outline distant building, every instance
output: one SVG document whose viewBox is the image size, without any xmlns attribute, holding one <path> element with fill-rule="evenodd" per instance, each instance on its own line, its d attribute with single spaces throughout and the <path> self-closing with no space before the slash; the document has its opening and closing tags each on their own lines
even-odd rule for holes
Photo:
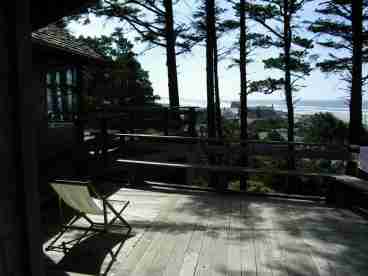
<svg viewBox="0 0 368 276">
<path fill-rule="evenodd" d="M 240 107 L 240 102 L 234 101 L 232 102 L 231 103 L 230 108 L 235 109 L 239 109 Z"/>
<path fill-rule="evenodd" d="M 239 115 L 238 113 L 233 111 L 233 109 L 229 108 L 224 108 L 222 111 L 222 115 L 225 119 L 230 120 L 237 120 L 239 119 Z"/>
<path fill-rule="evenodd" d="M 251 119 L 266 119 L 279 118 L 283 118 L 286 114 L 285 112 L 277 110 L 275 110 L 273 105 L 269 106 L 256 106 L 248 107 L 248 118 Z M 234 102 L 231 102 L 231 109 L 237 109 L 238 115 L 239 117 L 240 113 L 240 102 L 236 101 L 232 101 Z"/>
</svg>

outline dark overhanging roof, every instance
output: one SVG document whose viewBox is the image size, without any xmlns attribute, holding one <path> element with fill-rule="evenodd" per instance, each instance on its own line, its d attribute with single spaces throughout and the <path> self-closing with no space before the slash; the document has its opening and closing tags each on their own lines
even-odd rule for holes
<svg viewBox="0 0 368 276">
<path fill-rule="evenodd" d="M 69 34 L 66 30 L 55 25 L 51 24 L 32 33 L 32 42 L 34 45 L 38 45 L 46 47 L 53 50 L 61 51 L 65 53 L 87 59 L 94 62 L 103 63 L 109 63 L 105 58 L 90 47 Z"/>
<path fill-rule="evenodd" d="M 80 12 L 81 11 L 86 8 L 97 4 L 99 0 L 31 0 L 30 14 L 31 16 L 31 24 L 32 30 L 36 30 L 60 19 L 65 16 Z"/>
</svg>

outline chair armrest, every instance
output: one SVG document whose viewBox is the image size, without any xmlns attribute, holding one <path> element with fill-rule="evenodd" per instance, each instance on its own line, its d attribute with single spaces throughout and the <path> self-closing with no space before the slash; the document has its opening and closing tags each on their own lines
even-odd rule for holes
<svg viewBox="0 0 368 276">
<path fill-rule="evenodd" d="M 131 201 L 118 200 L 106 199 L 106 201 L 111 202 L 116 202 L 129 204 L 130 202 Z"/>
</svg>

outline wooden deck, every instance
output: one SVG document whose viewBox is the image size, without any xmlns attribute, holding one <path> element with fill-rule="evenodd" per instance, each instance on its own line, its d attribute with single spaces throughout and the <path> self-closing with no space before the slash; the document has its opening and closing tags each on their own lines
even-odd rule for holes
<svg viewBox="0 0 368 276">
<path fill-rule="evenodd" d="M 44 252 L 50 263 L 56 264 L 49 267 L 49 275 L 114 275 L 153 276 L 157 275 L 178 276 L 236 275 L 257 276 L 270 275 L 309 276 L 368 275 L 368 222 L 348 211 L 330 208 L 313 203 L 234 196 L 222 196 L 210 193 L 185 194 L 129 189 L 124 188 L 112 195 L 112 199 L 122 199 L 132 201 L 124 215 L 133 227 L 133 233 L 125 240 L 121 234 L 98 235 L 87 238 L 65 255 L 60 252 L 52 251 Z M 64 235 L 61 239 L 65 241 L 79 235 L 78 230 Z M 117 256 L 114 261 L 111 257 L 111 252 Z"/>
</svg>

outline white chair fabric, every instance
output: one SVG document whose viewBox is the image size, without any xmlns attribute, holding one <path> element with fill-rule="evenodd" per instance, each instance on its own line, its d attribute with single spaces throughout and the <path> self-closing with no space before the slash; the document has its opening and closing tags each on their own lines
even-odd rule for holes
<svg viewBox="0 0 368 276">
<path fill-rule="evenodd" d="M 64 202 L 72 208 L 81 212 L 91 214 L 98 215 L 102 215 L 104 214 L 103 210 L 100 205 L 98 200 L 91 197 L 87 186 L 77 185 L 64 184 L 60 183 L 50 183 L 50 184 L 57 194 L 62 198 Z"/>
</svg>

